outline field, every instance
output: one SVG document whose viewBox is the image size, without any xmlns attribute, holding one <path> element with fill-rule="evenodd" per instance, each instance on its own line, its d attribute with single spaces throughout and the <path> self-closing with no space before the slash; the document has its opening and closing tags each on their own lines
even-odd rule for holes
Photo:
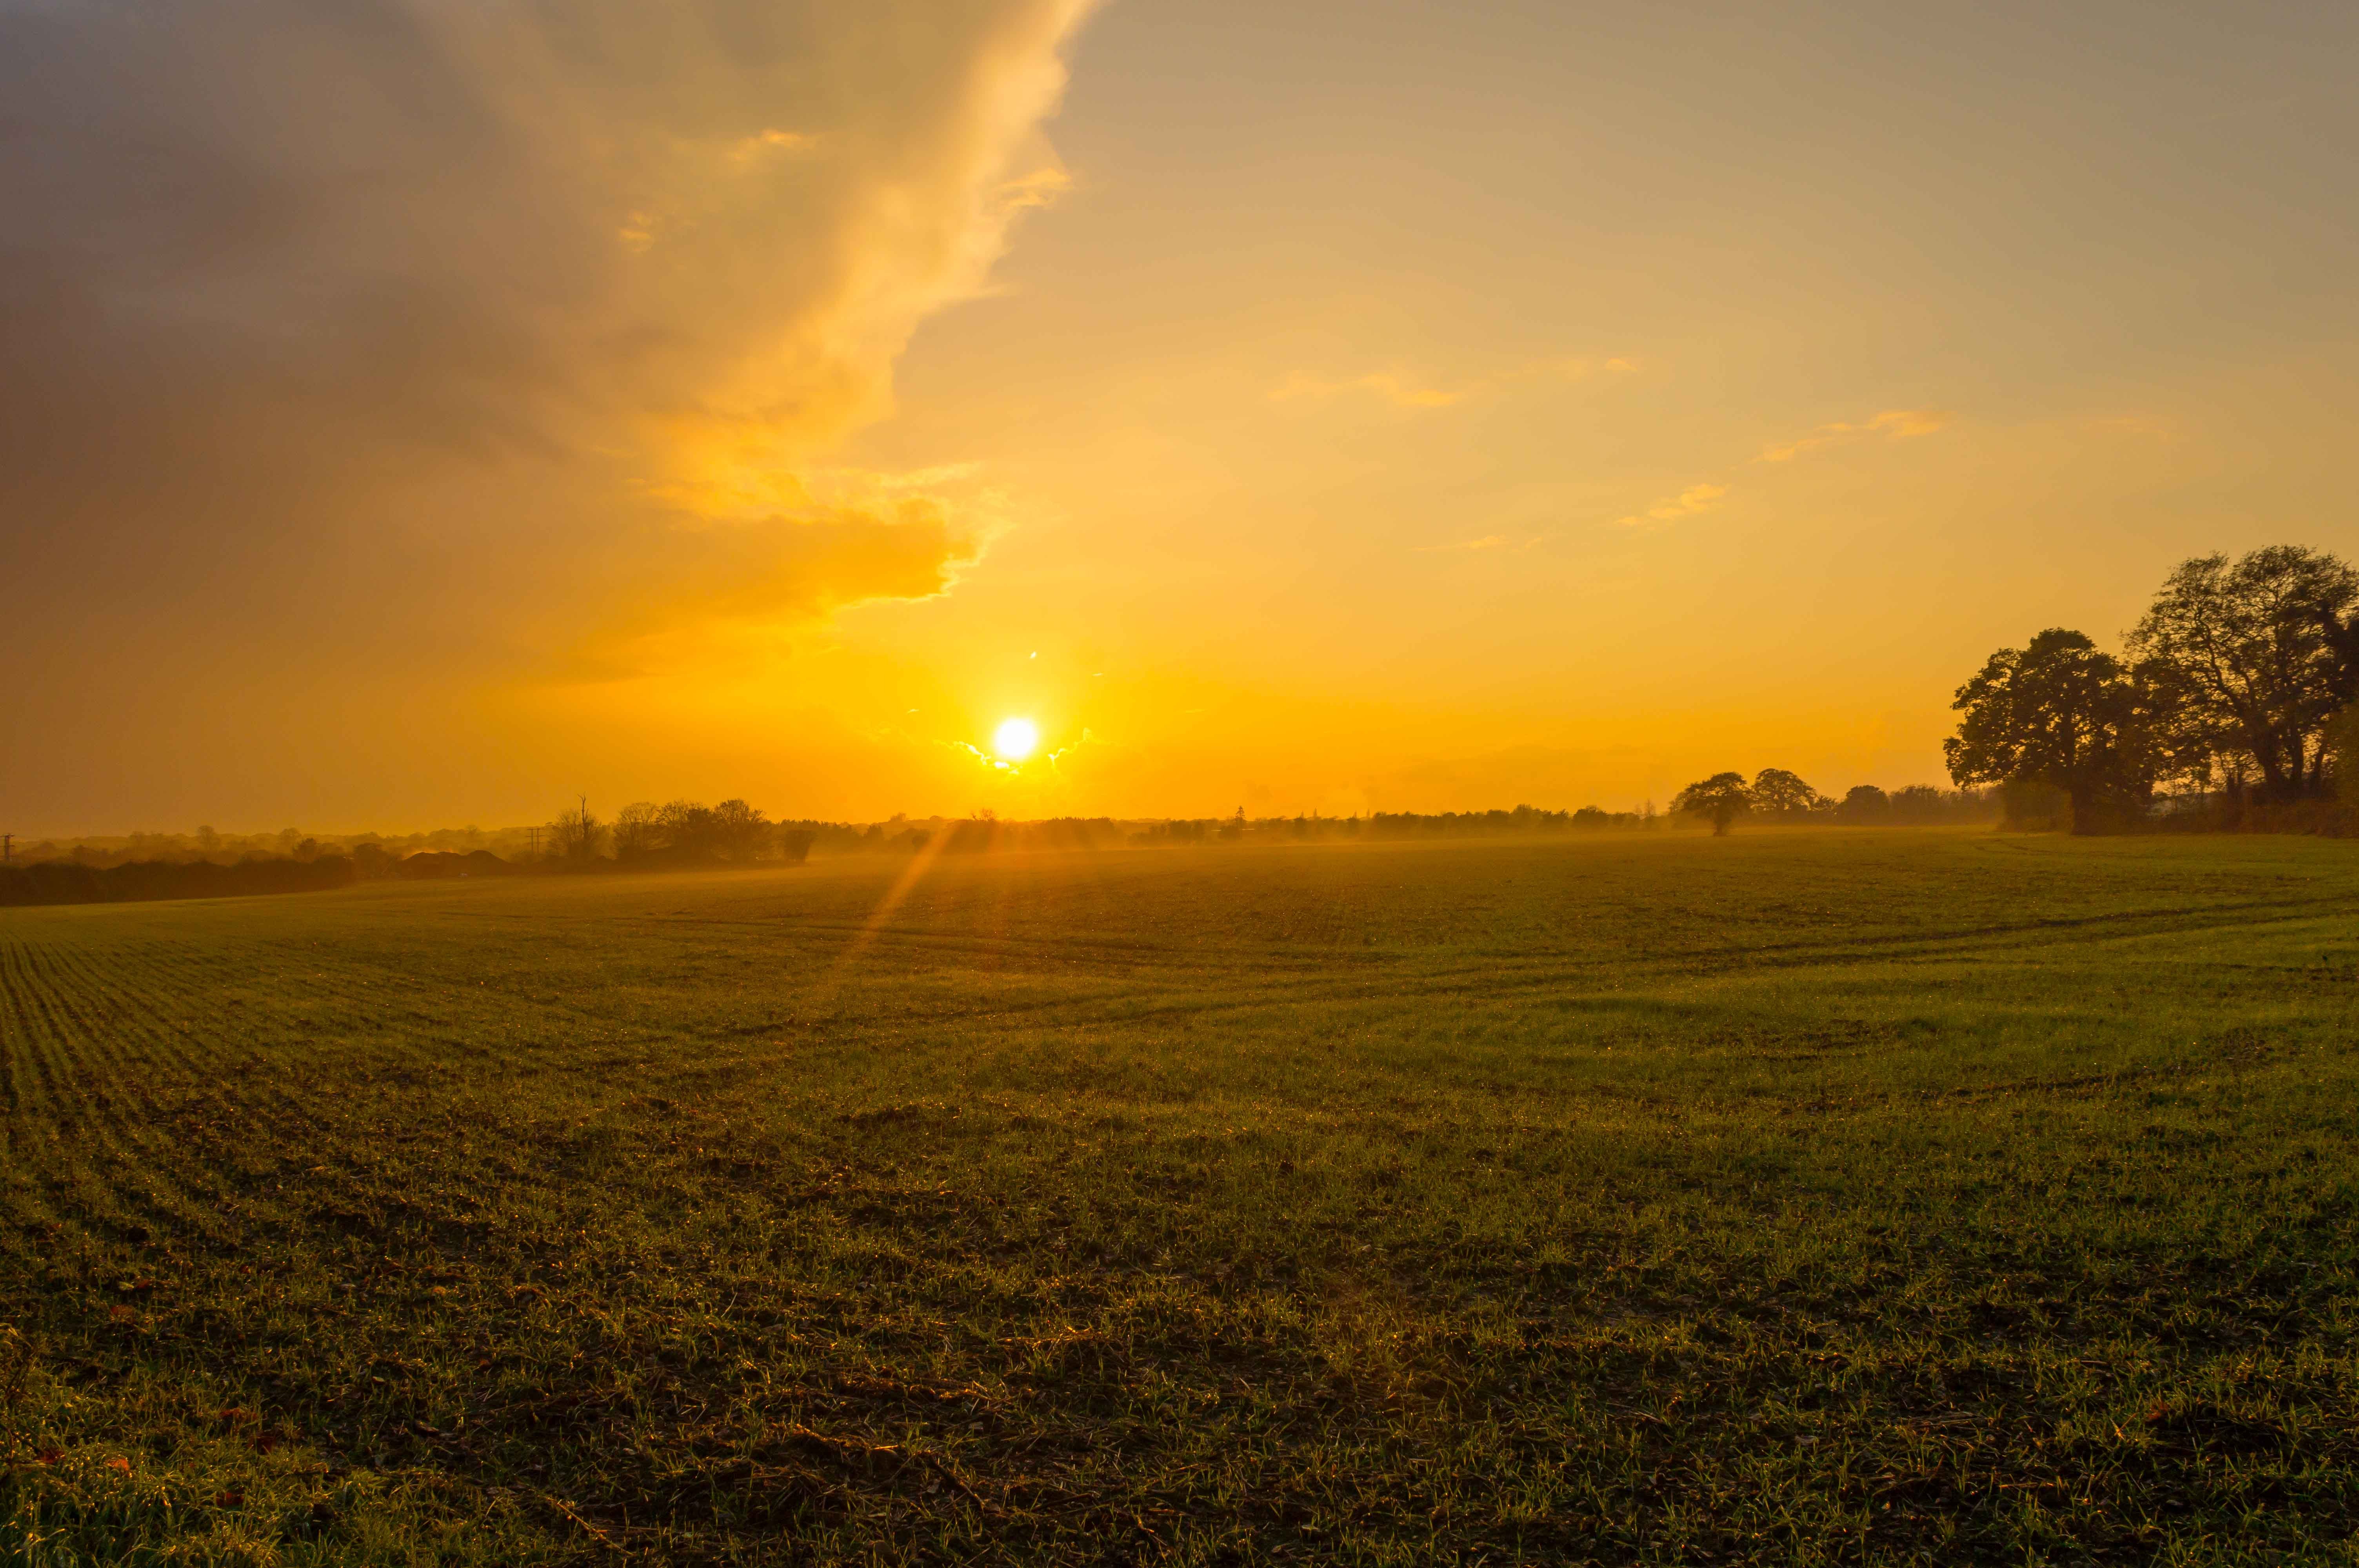
<svg viewBox="0 0 2359 1568">
<path fill-rule="evenodd" d="M 2288 838 L 2116 839 L 1832 830 L 1459 844 L 949 858 L 897 891 L 908 862 L 865 859 L 734 875 L 391 885 L 269 899 L 0 911 L 1 1563 L 1352 1563 L 2358 1562 L 2359 846 Z"/>
</svg>

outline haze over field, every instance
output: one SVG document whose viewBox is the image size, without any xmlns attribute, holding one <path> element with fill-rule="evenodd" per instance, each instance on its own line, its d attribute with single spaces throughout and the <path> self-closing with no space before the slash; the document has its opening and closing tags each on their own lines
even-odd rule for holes
<svg viewBox="0 0 2359 1568">
<path fill-rule="evenodd" d="M 307 4 L 214 0 L 160 8 L 0 0 L 0 579 L 12 724 L 0 827 L 32 833 L 538 820 L 563 801 L 748 795 L 778 816 L 1184 815 L 1636 804 L 1725 765 L 1793 767 L 1823 789 L 1940 780 L 1950 695 L 1990 651 L 2059 622 L 2114 638 L 2183 557 L 2281 542 L 2359 551 L 2353 474 L 2359 110 L 2346 86 L 2359 13 L 2330 6 L 1691 6 L 995 0 Z M 1020 760 L 993 741 L 1014 719 L 1038 726 Z"/>
</svg>

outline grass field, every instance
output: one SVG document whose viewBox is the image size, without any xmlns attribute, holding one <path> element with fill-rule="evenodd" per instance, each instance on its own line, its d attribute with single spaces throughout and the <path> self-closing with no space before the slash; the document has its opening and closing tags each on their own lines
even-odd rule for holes
<svg viewBox="0 0 2359 1568">
<path fill-rule="evenodd" d="M 988 858 L 939 863 L 875 923 L 901 861 L 681 878 L 392 884 L 276 899 L 0 911 L 0 1315 L 5 1563 L 1038 1562 L 1041 1563 L 2358 1562 L 2359 845 L 2291 838 L 2071 839 L 1970 832 L 1760 832 L 1732 837 Z"/>
</svg>

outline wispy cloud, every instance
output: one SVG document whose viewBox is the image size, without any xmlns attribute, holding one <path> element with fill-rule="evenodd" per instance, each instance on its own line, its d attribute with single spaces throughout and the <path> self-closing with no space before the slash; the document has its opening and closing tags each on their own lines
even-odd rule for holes
<svg viewBox="0 0 2359 1568">
<path fill-rule="evenodd" d="M 1896 409 L 1880 412 L 1861 422 L 1840 422 L 1824 425 L 1806 436 L 1789 442 L 1767 446 L 1757 457 L 1760 461 L 1780 463 L 1827 446 L 1863 438 L 1879 437 L 1897 440 L 1930 434 L 1946 427 L 1953 417 L 1948 411 L 1933 409 Z"/>
<path fill-rule="evenodd" d="M 1836 443 L 1865 438 L 1907 439 L 1941 430 L 1953 416 L 1943 409 L 1886 409 L 1861 421 L 1824 424 L 1804 437 L 1765 448 L 1754 460 L 1781 464 Z M 1617 521 L 1621 527 L 1643 527 L 1678 521 L 1713 509 L 1732 490 L 1732 486 L 1702 481 Z"/>
<path fill-rule="evenodd" d="M 1638 527 L 1675 521 L 1711 510 L 1731 491 L 1729 486 L 1699 481 L 1675 495 L 1662 499 L 1643 512 L 1620 518 L 1619 524 L 1627 527 Z"/>
<path fill-rule="evenodd" d="M 1000 184 L 993 193 L 993 206 L 1002 214 L 1047 206 L 1066 194 L 1072 187 L 1071 175 L 1060 165 L 1047 165 Z"/>
</svg>

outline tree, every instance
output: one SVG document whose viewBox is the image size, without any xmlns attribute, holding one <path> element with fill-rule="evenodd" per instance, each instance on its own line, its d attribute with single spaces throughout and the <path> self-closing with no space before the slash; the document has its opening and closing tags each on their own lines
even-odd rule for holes
<svg viewBox="0 0 2359 1568">
<path fill-rule="evenodd" d="M 1670 805 L 1674 812 L 1705 817 L 1712 821 L 1715 836 L 1725 836 L 1732 823 L 1753 807 L 1752 795 L 1741 773 L 1724 772 L 1693 784 L 1681 790 Z"/>
<path fill-rule="evenodd" d="M 1837 820 L 1849 825 L 1866 826 L 1888 821 L 1892 815 L 1891 799 L 1884 790 L 1872 784 L 1862 784 L 1851 788 L 1843 801 L 1833 808 Z"/>
<path fill-rule="evenodd" d="M 2332 781 L 2336 796 L 2346 805 L 2359 805 L 2359 703 L 2354 703 L 2343 709 L 2329 725 L 2327 735 Z"/>
<path fill-rule="evenodd" d="M 712 809 L 697 802 L 677 799 L 663 806 L 658 813 L 658 825 L 665 848 L 686 852 L 710 854 L 717 852 L 715 826 Z"/>
<path fill-rule="evenodd" d="M 564 814 L 549 825 L 552 851 L 558 858 L 577 862 L 586 862 L 595 857 L 604 827 L 588 811 L 585 799 L 578 807 Z"/>
<path fill-rule="evenodd" d="M 1751 810 L 1762 816 L 1790 818 L 1803 816 L 1832 803 L 1793 772 L 1776 768 L 1764 768 L 1757 773 L 1750 788 Z"/>
<path fill-rule="evenodd" d="M 658 848 L 660 838 L 658 808 L 652 803 L 642 801 L 627 804 L 618 811 L 611 830 L 613 847 L 618 860 L 629 859 Z"/>
<path fill-rule="evenodd" d="M 2001 649 L 1957 692 L 1952 707 L 1963 714 L 1958 735 L 1944 742 L 1945 758 L 1956 784 L 2046 784 L 2064 792 L 2071 801 L 2074 833 L 2094 833 L 2144 803 L 2151 792 L 2154 762 L 2146 741 L 2142 689 L 2120 663 L 2079 632 L 2054 627 L 2038 634 L 2025 649 Z"/>
<path fill-rule="evenodd" d="M 2287 800 L 2323 789 L 2327 762 L 2323 730 L 2352 695 L 2351 628 L 2344 622 L 2359 600 L 2359 574 L 2332 555 L 2281 545 L 2254 551 L 2234 562 L 2221 554 L 2186 560 L 2167 578 L 2152 607 L 2131 633 L 2128 644 L 2147 686 L 2173 698 L 2165 709 L 2176 757 L 2222 758 L 2234 794 L 2235 760 L 2248 759 L 2266 799 Z"/>
<path fill-rule="evenodd" d="M 711 813 L 713 845 L 718 853 L 734 861 L 754 860 L 769 840 L 772 826 L 764 815 L 741 798 L 721 802 Z"/>
<path fill-rule="evenodd" d="M 1893 792 L 1888 798 L 1888 810 L 1891 819 L 1897 822 L 1923 824 L 1940 821 L 1949 804 L 1939 790 L 1930 785 L 1916 784 Z"/>
<path fill-rule="evenodd" d="M 2215 710 L 2206 704 L 2186 670 L 2164 658 L 2147 658 L 2130 672 L 2140 687 L 2147 717 L 2146 739 L 2158 784 L 2168 786 L 2172 793 L 2209 794 L 2217 788 L 2236 803 L 2243 800 L 2256 767 L 2231 728 L 2222 724 Z"/>
</svg>

